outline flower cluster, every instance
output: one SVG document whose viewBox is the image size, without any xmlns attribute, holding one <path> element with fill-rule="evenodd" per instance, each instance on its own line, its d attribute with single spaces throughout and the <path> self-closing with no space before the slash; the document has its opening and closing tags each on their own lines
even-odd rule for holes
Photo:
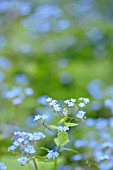
<svg viewBox="0 0 113 170">
<path fill-rule="evenodd" d="M 85 149 L 85 147 L 90 149 L 90 152 L 85 153 L 81 154 L 81 159 L 80 156 L 77 160 L 77 156 L 76 155 L 73 157 L 72 158 L 73 161 L 76 161 L 80 158 L 81 162 L 83 160 L 85 160 L 86 156 L 90 161 L 91 155 L 93 156 L 95 161 L 94 160 L 95 165 L 99 165 L 97 166 L 99 167 L 94 169 L 105 170 L 113 170 L 113 140 L 111 132 L 113 127 L 113 119 L 112 117 L 107 119 L 103 118 L 99 118 L 95 119 L 91 118 L 87 118 L 84 124 L 82 124 L 82 129 L 83 133 L 81 135 L 79 132 L 79 139 L 75 141 L 74 146 L 75 144 L 75 148 L 79 148 L 84 147 Z M 93 132 L 93 135 L 91 135 L 92 133 Z M 85 133 L 88 132 L 90 133 Z M 93 131 L 92 130 L 93 128 Z"/>
<path fill-rule="evenodd" d="M 85 118 L 85 116 L 86 112 L 84 111 L 78 111 L 76 115 L 77 118 L 81 119 Z"/>
<path fill-rule="evenodd" d="M 65 132 L 69 130 L 69 127 L 67 126 L 59 126 L 58 129 L 58 131 Z"/>
<path fill-rule="evenodd" d="M 18 158 L 17 161 L 21 163 L 21 165 L 23 165 L 27 163 L 30 159 L 26 157 L 20 157 L 22 158 Z"/>
<path fill-rule="evenodd" d="M 66 100 L 63 102 L 69 106 L 67 107 L 71 107 L 75 105 L 76 99 L 71 98 L 70 100 Z"/>
<path fill-rule="evenodd" d="M 56 145 L 59 149 L 59 154 L 58 152 L 53 150 L 49 150 L 47 155 L 41 159 L 45 159 L 46 157 L 49 159 L 54 159 L 52 160 L 56 161 L 56 159 L 59 155 L 60 151 L 61 147 L 65 145 L 69 142 L 67 130 L 68 132 L 69 128 L 70 127 L 78 125 L 76 123 L 76 121 L 79 119 L 84 119 L 86 113 L 87 112 L 79 110 L 83 107 L 89 102 L 89 99 L 87 98 L 79 98 L 80 101 L 79 104 L 76 102 L 76 99 L 72 98 L 68 100 L 65 100 L 62 107 L 57 103 L 57 100 L 53 100 L 52 98 L 47 98 L 46 101 L 49 107 L 52 107 L 55 112 L 59 115 L 61 120 L 59 122 L 60 126 L 51 125 L 47 125 L 45 121 L 46 119 L 47 121 L 48 116 L 44 115 L 35 115 L 34 120 L 32 121 L 37 121 L 37 120 L 41 122 L 43 126 L 49 130 L 57 133 L 57 138 L 54 139 L 54 141 Z M 35 162 L 36 151 L 34 147 L 34 143 L 41 139 L 47 137 L 41 132 L 36 132 L 32 133 L 28 132 L 24 132 L 16 131 L 18 132 L 14 132 L 14 136 L 12 137 L 13 145 L 9 147 L 8 146 L 8 151 L 19 151 L 23 156 L 17 159 L 17 161 L 23 165 L 27 163 L 32 160 L 36 169 L 37 169 L 36 160 Z M 81 159 L 79 154 L 78 156 L 77 154 L 76 159 Z M 61 140 L 62 136 L 62 134 L 64 135 L 64 139 Z M 74 111 L 74 114 L 71 112 Z M 69 116 L 66 114 L 70 114 Z M 80 142 L 79 145 L 77 146 L 80 146 Z M 75 112 L 76 110 L 76 114 Z"/>
<path fill-rule="evenodd" d="M 23 154 L 27 156 L 25 157 L 19 158 L 18 161 L 22 164 L 26 164 L 24 163 L 28 162 L 29 159 L 27 159 L 31 157 L 30 156 L 34 154 L 36 151 L 33 145 L 35 142 L 41 139 L 47 137 L 41 132 L 36 132 L 32 133 L 28 132 L 24 132 L 16 131 L 18 132 L 14 132 L 14 135 L 12 139 L 13 141 L 13 145 L 9 147 L 8 146 L 8 151 L 12 151 L 11 150 L 13 151 L 17 149 L 22 153 L 20 154 Z"/>
<path fill-rule="evenodd" d="M 89 99 L 88 98 L 84 98 L 82 97 L 78 99 L 81 101 L 78 105 L 79 108 L 76 114 L 76 116 L 78 119 L 82 119 L 87 118 L 85 117 L 86 113 L 87 112 L 80 110 L 80 109 L 86 106 L 87 103 L 89 103 Z"/>
<path fill-rule="evenodd" d="M 7 165 L 6 167 L 3 162 L 0 162 L 0 170 L 6 170 L 7 169 Z"/>
<path fill-rule="evenodd" d="M 52 159 L 50 158 L 54 159 L 58 157 L 59 155 L 59 153 L 57 151 L 49 150 L 47 156 L 48 159 Z"/>
<path fill-rule="evenodd" d="M 81 102 L 77 105 L 81 108 L 85 107 L 88 102 L 89 104 L 89 99 L 88 98 L 84 98 L 82 97 L 78 99 L 81 101 Z"/>
<path fill-rule="evenodd" d="M 89 103 L 89 99 L 88 98 L 84 98 L 83 97 L 79 98 L 80 101 L 84 101 L 82 102 L 86 104 Z"/>
<path fill-rule="evenodd" d="M 40 116 L 42 115 L 36 115 L 33 121 L 39 120 L 44 121 L 47 119 L 47 116 L 45 115 Z"/>
<path fill-rule="evenodd" d="M 53 107 L 54 111 L 56 112 L 60 112 L 61 110 L 61 108 L 59 104 L 57 104 L 57 100 L 53 100 L 52 98 L 47 98 L 46 100 L 49 106 L 52 107 Z"/>
<path fill-rule="evenodd" d="M 18 105 L 21 104 L 25 97 L 26 96 L 34 95 L 33 94 L 34 92 L 32 88 L 28 87 L 24 88 L 17 86 L 13 87 L 9 90 L 7 89 L 6 89 L 3 91 L 2 96 L 4 98 L 11 99 L 12 100 L 12 104 L 14 105 Z"/>
<path fill-rule="evenodd" d="M 100 162 L 109 160 L 109 157 L 107 155 L 103 155 L 99 157 L 97 161 Z"/>
<path fill-rule="evenodd" d="M 67 107 L 64 107 L 63 110 L 63 112 L 62 112 L 64 116 L 68 115 L 69 114 L 69 110 L 71 110 Z"/>
<path fill-rule="evenodd" d="M 77 100 L 81 101 L 78 103 L 77 104 L 76 99 L 72 98 L 64 101 L 63 109 L 62 110 L 59 104 L 57 104 L 57 101 L 52 99 L 53 98 L 47 98 L 46 100 L 48 104 L 49 107 L 53 107 L 53 108 L 55 112 L 59 112 L 59 115 L 60 113 L 62 117 L 63 117 L 67 116 L 70 112 L 71 111 L 71 107 L 74 107 L 76 111 L 76 114 L 75 115 L 77 119 L 83 119 L 87 117 L 85 117 L 86 113 L 85 111 L 81 111 L 80 109 L 86 106 L 87 103 L 89 103 L 89 100 L 90 99 L 81 97 Z M 38 119 L 40 119 L 39 117 Z"/>
</svg>

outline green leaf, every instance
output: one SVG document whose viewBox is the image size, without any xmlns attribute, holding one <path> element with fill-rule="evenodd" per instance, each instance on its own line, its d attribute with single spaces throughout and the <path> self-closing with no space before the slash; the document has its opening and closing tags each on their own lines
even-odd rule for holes
<svg viewBox="0 0 113 170">
<path fill-rule="evenodd" d="M 58 132 L 58 137 L 54 139 L 54 143 L 55 142 L 57 146 L 63 146 L 69 142 L 68 135 L 68 133 L 66 132 Z"/>
<path fill-rule="evenodd" d="M 54 141 L 57 146 L 59 146 L 60 145 L 57 137 L 56 139 L 55 137 Z"/>
<path fill-rule="evenodd" d="M 67 123 L 69 122 L 65 123 L 65 126 L 69 126 L 70 127 L 79 125 L 76 123 Z"/>
<path fill-rule="evenodd" d="M 36 156 L 34 157 L 38 159 L 38 161 L 43 162 L 53 162 L 53 159 L 47 159 L 45 155 L 45 157 Z"/>
<path fill-rule="evenodd" d="M 58 127 L 54 125 L 49 125 L 51 128 L 58 129 Z"/>
<path fill-rule="evenodd" d="M 39 159 L 37 160 L 41 162 L 46 162 L 46 159 L 42 157 L 38 156 L 35 157 Z"/>
<path fill-rule="evenodd" d="M 47 151 L 50 149 L 43 147 L 38 148 L 46 151 Z"/>
<path fill-rule="evenodd" d="M 59 122 L 60 125 L 63 121 L 64 123 L 64 118 L 62 118 Z"/>
<path fill-rule="evenodd" d="M 66 148 L 61 148 L 64 150 L 72 152 L 79 154 L 81 154 L 77 151 L 72 149 Z"/>
</svg>

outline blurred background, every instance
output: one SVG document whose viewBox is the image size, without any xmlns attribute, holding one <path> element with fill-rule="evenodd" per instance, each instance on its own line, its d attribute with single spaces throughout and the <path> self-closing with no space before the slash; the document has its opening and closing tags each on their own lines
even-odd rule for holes
<svg viewBox="0 0 113 170">
<path fill-rule="evenodd" d="M 113 111 L 113 59 L 113 1 L 111 0 L 56 0 L 31 0 L 0 0 L 0 111 L 0 147 L 1 145 L 0 157 L 11 166 L 9 169 L 14 169 L 8 161 L 9 157 L 7 153 L 7 148 L 10 143 L 9 135 L 12 130 L 19 127 L 33 131 L 36 128 L 32 122 L 34 114 L 47 112 L 47 108 L 45 106 L 45 99 L 48 96 L 59 100 L 63 100 L 71 98 L 89 97 L 91 101 L 87 108 L 87 119 L 86 124 L 76 128 L 80 144 L 79 148 L 85 146 L 84 142 L 79 139 L 84 139 L 84 134 L 88 133 L 91 134 L 91 129 L 93 134 L 95 134 L 98 128 L 99 131 L 92 142 L 97 141 L 97 136 L 100 136 L 101 130 L 105 132 L 106 125 L 109 128 L 106 133 L 110 133 L 107 137 L 105 136 L 98 140 L 102 142 L 106 139 L 112 140 L 112 137 L 110 130 L 113 125 L 112 115 Z M 83 170 L 82 163 L 85 163 L 79 155 L 76 159 L 70 156 L 70 161 L 68 157 L 63 161 L 63 165 L 58 168 L 61 170 L 63 166 L 64 170 L 70 169 Z M 106 163 L 107 170 L 113 168 L 113 164 Z M 104 170 L 106 164 L 103 164 L 98 168 Z M 88 127 L 82 131 L 81 130 L 82 126 Z M 92 158 L 95 157 L 94 153 L 98 151 L 94 151 Z M 77 137 L 73 130 L 73 134 L 77 139 Z M 74 144 L 73 148 L 79 145 Z M 99 129 L 100 122 L 102 128 Z M 92 146 L 92 148 L 96 146 L 96 144 Z M 71 166 L 71 161 L 73 162 Z"/>
</svg>

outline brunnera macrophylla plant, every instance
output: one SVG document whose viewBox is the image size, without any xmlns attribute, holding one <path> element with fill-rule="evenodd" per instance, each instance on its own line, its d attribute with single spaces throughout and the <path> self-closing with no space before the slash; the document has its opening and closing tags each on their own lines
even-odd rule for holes
<svg viewBox="0 0 113 170">
<path fill-rule="evenodd" d="M 34 165 L 34 169 L 37 170 L 38 170 L 37 160 L 40 161 L 46 162 L 53 161 L 54 163 L 54 168 L 52 169 L 56 170 L 57 168 L 57 160 L 61 153 L 61 150 L 73 151 L 75 151 L 69 148 L 64 148 L 64 144 L 65 146 L 69 141 L 68 130 L 69 132 L 70 127 L 73 127 L 78 125 L 78 121 L 79 119 L 82 120 L 86 119 L 86 113 L 83 109 L 89 101 L 89 99 L 88 98 L 84 98 L 80 97 L 77 102 L 76 99 L 70 98 L 72 99 L 63 101 L 63 106 L 59 105 L 57 100 L 51 99 L 53 98 L 48 98 L 46 99 L 48 107 L 53 109 L 54 113 L 58 115 L 59 117 L 59 122 L 55 125 L 48 125 L 46 122 L 47 118 L 48 119 L 47 115 L 36 115 L 33 121 L 37 121 L 37 123 L 40 122 L 47 130 L 52 131 L 55 133 L 54 143 L 56 144 L 57 148 L 57 150 L 50 150 L 41 146 L 41 148 L 47 151 L 47 154 L 43 156 L 38 155 L 37 151 L 35 148 L 35 142 L 36 144 L 39 140 L 43 140 L 43 138 L 46 138 L 46 135 L 41 132 L 36 132 L 32 133 L 28 132 L 19 132 L 21 131 L 14 132 L 14 136 L 12 138 L 13 144 L 8 149 L 8 151 L 13 151 L 13 153 L 19 152 L 22 156 L 16 160 L 22 165 L 24 165 L 30 162 L 32 162 Z"/>
</svg>

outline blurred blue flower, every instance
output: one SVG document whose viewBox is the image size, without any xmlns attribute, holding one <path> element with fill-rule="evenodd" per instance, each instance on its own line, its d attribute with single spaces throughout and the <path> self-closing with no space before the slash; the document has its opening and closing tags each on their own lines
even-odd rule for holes
<svg viewBox="0 0 113 170">
<path fill-rule="evenodd" d="M 71 160 L 76 161 L 82 160 L 83 158 L 84 157 L 80 154 L 79 154 L 72 156 Z"/>
<path fill-rule="evenodd" d="M 26 89 L 25 87 L 25 91 L 24 89 L 26 95 L 31 95 L 35 92 L 34 91 L 32 88 L 28 87 Z"/>
<path fill-rule="evenodd" d="M 5 77 L 5 76 L 4 72 L 0 72 L 0 82 L 4 81 Z"/>
<path fill-rule="evenodd" d="M 6 170 L 7 169 L 7 165 L 6 167 L 5 164 L 2 162 L 0 162 L 0 170 Z"/>
<path fill-rule="evenodd" d="M 46 95 L 41 95 L 43 96 L 39 96 L 37 99 L 37 102 L 43 105 L 47 105 L 47 101 L 45 100 L 49 97 Z"/>
<path fill-rule="evenodd" d="M 58 61 L 58 67 L 63 68 L 67 67 L 68 65 L 68 60 L 65 58 L 60 58 Z"/>
<path fill-rule="evenodd" d="M 71 83 L 72 83 L 73 79 L 72 75 L 70 74 L 72 73 L 66 72 L 62 72 L 60 75 L 59 79 L 62 84 L 67 85 Z"/>
<path fill-rule="evenodd" d="M 88 141 L 84 140 L 78 139 L 80 140 L 76 140 L 74 144 L 75 148 L 76 146 L 77 148 L 86 146 L 87 142 Z"/>
<path fill-rule="evenodd" d="M 93 97 L 97 99 L 101 99 L 103 96 L 103 92 L 101 88 L 102 87 L 102 83 L 101 80 L 100 80 L 96 79 L 98 80 L 93 80 L 88 84 L 87 89 L 88 91 L 92 96 Z"/>
<path fill-rule="evenodd" d="M 22 74 L 16 74 L 14 77 L 14 81 L 19 84 L 23 85 L 27 85 L 29 81 L 28 77 L 26 75 Z"/>
<path fill-rule="evenodd" d="M 10 70 L 12 68 L 12 64 L 10 60 L 9 60 L 5 57 L 4 56 L 0 56 L 0 68 L 2 68 L 4 70 Z"/>
</svg>

